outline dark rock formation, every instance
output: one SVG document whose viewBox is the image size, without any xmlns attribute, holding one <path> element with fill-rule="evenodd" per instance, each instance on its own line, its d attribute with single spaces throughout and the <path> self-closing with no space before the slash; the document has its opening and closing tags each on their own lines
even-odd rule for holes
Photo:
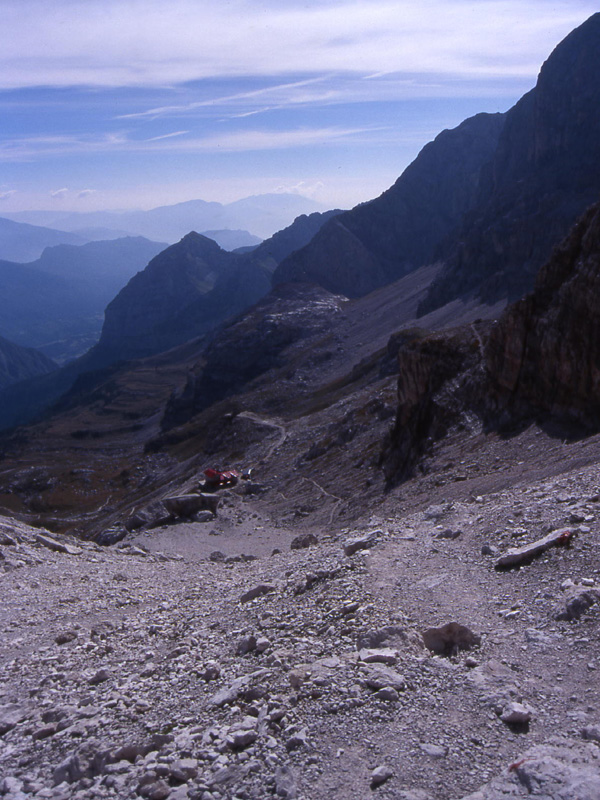
<svg viewBox="0 0 600 800">
<path fill-rule="evenodd" d="M 378 198 L 344 213 L 329 221 L 306 247 L 285 260 L 274 273 L 274 285 L 290 281 L 314 282 L 333 292 L 342 293 L 349 297 L 358 297 L 399 278 L 418 267 L 433 261 L 437 246 L 456 228 L 465 212 L 472 208 L 477 192 L 480 170 L 494 153 L 505 115 L 480 114 L 465 121 L 455 129 L 443 131 L 434 141 L 425 146 L 417 158 L 404 172 L 392 187 Z"/>
<path fill-rule="evenodd" d="M 485 364 L 490 384 L 490 394 L 497 408 L 510 410 L 512 416 L 531 411 L 546 412 L 555 416 L 577 420 L 587 426 L 597 427 L 600 415 L 600 204 L 589 209 L 538 276 L 534 292 L 510 307 L 492 328 L 485 346 Z"/>
<path fill-rule="evenodd" d="M 440 254 L 448 263 L 420 309 L 423 314 L 463 293 L 476 290 L 485 301 L 491 302 L 504 297 L 514 300 L 532 288 L 537 271 L 549 257 L 553 248 L 567 233 L 578 217 L 600 195 L 600 16 L 598 12 L 560 43 L 542 67 L 536 87 L 522 98 L 508 113 L 494 156 L 483 171 L 474 210 L 466 217 L 461 229 L 446 242 Z"/>
<path fill-rule="evenodd" d="M 600 428 L 600 208 L 599 204 L 588 210 L 550 260 L 540 271 L 533 292 L 507 309 L 497 322 L 475 324 L 446 333 L 407 333 L 399 349 L 398 407 L 395 427 L 384 449 L 383 465 L 389 479 L 393 480 L 410 474 L 431 442 L 442 437 L 452 426 L 466 424 L 475 416 L 488 428 L 506 428 L 524 420 L 552 420 L 593 430 Z"/>
<path fill-rule="evenodd" d="M 57 369 L 57 365 L 41 353 L 33 349 L 21 347 L 5 339 L 0 336 L 0 390 L 8 386 L 33 377 L 49 373 Z"/>
</svg>

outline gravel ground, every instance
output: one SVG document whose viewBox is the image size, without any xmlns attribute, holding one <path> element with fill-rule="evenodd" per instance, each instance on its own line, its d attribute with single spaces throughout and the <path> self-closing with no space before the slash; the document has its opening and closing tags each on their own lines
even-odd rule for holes
<svg viewBox="0 0 600 800">
<path fill-rule="evenodd" d="M 557 800 L 591 800 L 600 796 L 600 690 L 597 646 L 600 619 L 594 593 L 600 582 L 600 500 L 595 462 L 541 476 L 537 467 L 476 494 L 469 474 L 435 488 L 424 479 L 404 486 L 355 521 L 316 525 L 311 517 L 286 526 L 273 512 L 275 500 L 230 489 L 215 521 L 172 525 L 141 532 L 109 548 L 37 531 L 5 518 L 0 527 L 2 584 L 0 717 L 1 769 L 0 796 L 17 799 L 134 797 L 213 800 L 277 797 L 310 800 L 378 797 L 406 800 L 457 800 L 492 782 L 473 799 L 536 796 Z M 493 566 L 498 555 L 563 527 L 575 532 L 570 546 L 552 548 L 519 569 L 498 572 Z M 425 631 L 453 622 L 469 629 L 481 643 L 461 651 L 461 637 L 449 637 L 446 655 L 435 655 L 422 643 Z M 572 604 L 580 618 L 567 619 L 567 602 L 587 593 L 593 604 Z M 318 541 L 304 548 L 294 538 L 310 534 Z M 487 448 L 484 456 L 493 464 L 495 450 Z"/>
</svg>

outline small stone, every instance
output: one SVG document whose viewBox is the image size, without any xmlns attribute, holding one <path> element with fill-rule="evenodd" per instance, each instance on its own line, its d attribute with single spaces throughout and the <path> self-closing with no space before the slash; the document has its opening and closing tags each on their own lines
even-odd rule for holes
<svg viewBox="0 0 600 800">
<path fill-rule="evenodd" d="M 462 535 L 462 530 L 456 530 L 448 528 L 438 533 L 435 538 L 439 539 L 443 539 L 454 540 Z"/>
<path fill-rule="evenodd" d="M 319 542 L 318 538 L 312 533 L 305 533 L 295 537 L 292 541 L 290 545 L 290 549 L 293 550 L 304 549 L 318 544 Z"/>
<path fill-rule="evenodd" d="M 269 639 L 265 637 L 261 637 L 256 640 L 256 650 L 258 653 L 262 653 L 266 651 L 270 647 L 271 643 Z"/>
<path fill-rule="evenodd" d="M 245 592 L 240 598 L 240 602 L 245 603 L 265 595 L 276 591 L 276 586 L 269 584 L 260 584 Z"/>
<path fill-rule="evenodd" d="M 200 673 L 200 678 L 207 682 L 215 680 L 220 677 L 220 669 L 219 665 L 215 662 L 210 662 L 205 665 L 203 669 Z"/>
<path fill-rule="evenodd" d="M 505 706 L 499 718 L 507 725 L 526 725 L 532 720 L 532 709 L 520 703 L 512 702 Z"/>
<path fill-rule="evenodd" d="M 308 732 L 306 728 L 302 728 L 302 729 L 294 733 L 286 740 L 285 745 L 288 752 L 299 748 L 307 745 L 308 736 Z"/>
<path fill-rule="evenodd" d="M 451 656 L 457 654 L 459 650 L 467 650 L 481 643 L 481 638 L 475 634 L 468 628 L 455 622 L 452 622 L 438 628 L 430 628 L 424 632 L 423 637 L 426 646 L 429 650 L 438 655 Z"/>
<path fill-rule="evenodd" d="M 381 663 L 389 665 L 394 665 L 397 661 L 397 655 L 395 651 L 389 648 L 383 648 L 381 649 L 363 649 L 359 651 L 359 656 L 360 660 L 366 663 Z"/>
<path fill-rule="evenodd" d="M 0 736 L 2 736 L 13 728 L 26 718 L 26 714 L 25 710 L 16 704 L 8 704 L 10 705 L 0 706 Z"/>
<path fill-rule="evenodd" d="M 101 667 L 88 681 L 88 683 L 94 686 L 109 680 L 111 676 L 107 670 Z"/>
<path fill-rule="evenodd" d="M 420 744 L 420 749 L 424 752 L 431 757 L 436 759 L 445 758 L 448 753 L 448 748 L 444 746 L 427 743 Z"/>
<path fill-rule="evenodd" d="M 468 656 L 465 660 L 465 666 L 466 666 L 471 669 L 471 668 L 475 668 L 479 666 L 479 664 L 477 660 L 473 657 L 472 656 Z"/>
<path fill-rule="evenodd" d="M 397 690 L 391 687 L 384 687 L 375 693 L 375 698 L 384 702 L 397 702 L 399 699 L 399 694 Z"/>
<path fill-rule="evenodd" d="M 238 642 L 236 649 L 236 655 L 241 656 L 251 653 L 255 651 L 257 646 L 257 640 L 254 635 L 250 635 L 243 638 Z"/>
<path fill-rule="evenodd" d="M 489 544 L 484 544 L 481 548 L 481 554 L 483 555 L 494 556 L 498 554 L 498 548 L 495 547 Z"/>
<path fill-rule="evenodd" d="M 233 750 L 240 750 L 244 749 L 256 741 L 258 734 L 255 730 L 251 729 L 235 730 L 227 736 L 227 743 L 231 748 Z"/>
<path fill-rule="evenodd" d="M 382 534 L 382 531 L 378 530 L 376 531 L 372 531 L 361 536 L 347 540 L 344 544 L 344 552 L 346 556 L 351 556 L 360 550 L 369 549 L 375 546 L 379 540 Z"/>
<path fill-rule="evenodd" d="M 370 788 L 375 789 L 380 786 L 386 782 L 392 777 L 394 773 L 389 767 L 383 766 L 379 766 L 372 771 L 370 779 Z"/>
<path fill-rule="evenodd" d="M 370 670 L 365 679 L 366 684 L 371 688 L 378 690 L 390 687 L 398 691 L 405 690 L 405 680 L 403 676 L 391 668 L 385 666 L 381 666 Z"/>
<path fill-rule="evenodd" d="M 294 800 L 297 796 L 297 792 L 294 773 L 292 771 L 287 765 L 281 765 L 276 768 L 275 775 L 275 788 L 276 796 L 285 800 Z"/>
</svg>

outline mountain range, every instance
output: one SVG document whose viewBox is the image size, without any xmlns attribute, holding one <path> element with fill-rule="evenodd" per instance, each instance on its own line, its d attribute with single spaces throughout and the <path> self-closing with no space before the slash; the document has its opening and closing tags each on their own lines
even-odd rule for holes
<svg viewBox="0 0 600 800">
<path fill-rule="evenodd" d="M 153 256 L 108 305 L 100 343 L 68 366 L 0 390 L 2 423 L 30 422 L 0 435 L 0 573 L 3 577 L 0 731 L 4 756 L 0 793 L 8 799 L 94 800 L 105 795 L 176 800 L 348 799 L 454 800 L 596 800 L 600 795 L 600 693 L 597 646 L 600 635 L 600 185 L 593 161 L 600 115 L 598 102 L 599 13 L 562 42 L 545 64 L 537 86 L 506 115 L 479 115 L 436 138 L 383 197 L 349 211 L 303 216 L 249 252 L 229 253 L 195 231 Z M 51 273 L 37 275 L 68 282 L 72 271 L 58 256 Z"/>
<path fill-rule="evenodd" d="M 62 362 L 82 354 L 97 341 L 101 330 L 105 306 L 136 272 L 144 268 L 150 259 L 166 246 L 138 237 L 76 245 L 63 244 L 45 248 L 38 260 L 25 264 L 0 261 L 0 334 L 22 346 L 41 348 L 48 355 Z"/>
<path fill-rule="evenodd" d="M 124 235 L 137 236 L 173 243 L 191 231 L 243 230 L 260 239 L 268 238 L 278 231 L 290 225 L 297 216 L 325 210 L 321 205 L 300 195 L 283 193 L 274 193 L 254 196 L 226 204 L 201 200 L 193 200 L 146 210 L 79 212 L 55 211 L 29 211 L 6 213 L 5 217 L 16 222 L 58 229 L 72 233 L 74 237 L 86 235 L 86 239 L 119 238 Z"/>
</svg>

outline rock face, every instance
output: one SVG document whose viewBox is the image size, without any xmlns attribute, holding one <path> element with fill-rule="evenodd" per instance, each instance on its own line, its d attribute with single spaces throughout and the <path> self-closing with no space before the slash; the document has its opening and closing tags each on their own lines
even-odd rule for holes
<svg viewBox="0 0 600 800">
<path fill-rule="evenodd" d="M 423 312 L 442 305 L 462 292 L 476 290 L 489 303 L 503 296 L 513 300 L 532 288 L 537 271 L 550 256 L 552 249 L 569 230 L 579 216 L 600 194 L 600 61 L 597 56 L 600 45 L 600 15 L 596 13 L 560 43 L 542 67 L 536 87 L 526 95 L 508 112 L 496 151 L 482 175 L 474 211 L 467 216 L 453 243 L 447 243 L 445 250 L 446 269 L 434 284 L 429 297 L 421 307 Z"/>
<path fill-rule="evenodd" d="M 504 115 L 480 114 L 465 121 L 455 129 L 443 131 L 434 141 L 427 145 L 391 188 L 378 198 L 330 220 L 307 246 L 281 263 L 273 277 L 274 284 L 292 281 L 317 283 L 330 291 L 342 293 L 349 297 L 361 296 L 384 284 L 389 283 L 418 267 L 434 260 L 436 248 L 460 222 L 464 213 L 471 208 L 476 197 L 480 169 L 493 155 L 504 120 Z"/>
<path fill-rule="evenodd" d="M 398 409 L 395 426 L 382 458 L 389 478 L 408 475 L 432 441 L 440 438 L 452 427 L 476 416 L 487 428 L 505 427 L 525 418 L 553 418 L 597 430 L 600 407 L 600 203 L 588 210 L 550 260 L 540 271 L 533 292 L 507 309 L 497 322 L 476 324 L 447 333 L 429 334 L 422 332 L 407 333 L 399 349 Z"/>
<path fill-rule="evenodd" d="M 596 425 L 600 408 L 600 205 L 596 205 L 586 213 L 538 276 L 534 292 L 511 307 L 493 327 L 485 349 L 486 367 L 498 405 L 508 407 L 515 411 L 528 408 L 542 410 L 558 416 L 574 418 L 588 425 Z"/>
<path fill-rule="evenodd" d="M 21 347 L 0 336 L 0 389 L 38 375 L 48 374 L 56 369 L 57 365 L 41 353 L 31 348 Z"/>
</svg>

